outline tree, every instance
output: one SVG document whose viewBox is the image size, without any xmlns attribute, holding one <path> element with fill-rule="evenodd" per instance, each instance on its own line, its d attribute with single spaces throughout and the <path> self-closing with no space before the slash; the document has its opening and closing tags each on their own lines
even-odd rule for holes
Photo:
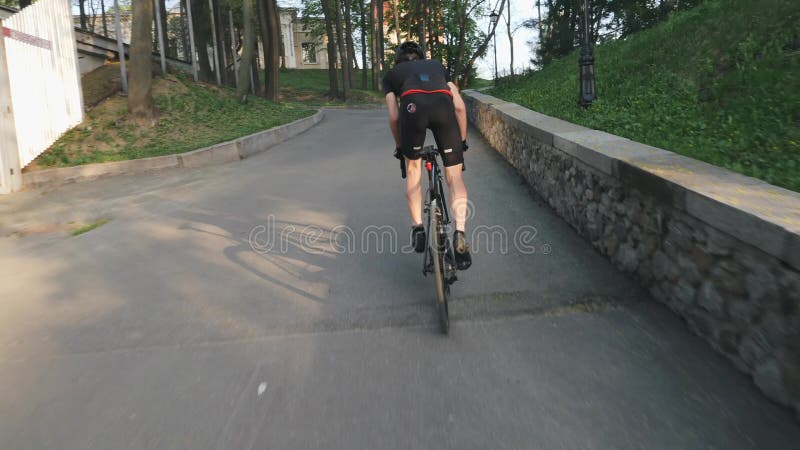
<svg viewBox="0 0 800 450">
<path fill-rule="evenodd" d="M 392 0 L 392 6 L 394 21 L 394 26 L 396 37 L 396 41 L 399 45 L 401 42 L 400 32 L 399 9 L 398 4 L 398 0 Z"/>
<path fill-rule="evenodd" d="M 372 85 L 374 90 L 380 90 L 380 77 L 383 41 L 381 37 L 381 31 L 383 22 L 379 7 L 380 0 L 371 0 L 370 5 L 371 12 L 370 16 L 371 32 L 371 55 Z"/>
<path fill-rule="evenodd" d="M 101 0 L 101 11 L 102 19 L 103 31 L 103 35 L 108 38 L 108 29 L 106 11 L 104 0 Z"/>
<path fill-rule="evenodd" d="M 368 82 L 367 67 L 367 50 L 366 37 L 368 33 L 366 17 L 366 0 L 358 0 L 360 12 L 361 47 L 362 55 L 362 66 L 361 89 L 366 90 Z"/>
<path fill-rule="evenodd" d="M 85 4 L 86 0 L 77 0 L 79 8 L 80 26 L 82 30 L 87 30 L 87 19 L 85 9 Z"/>
<path fill-rule="evenodd" d="M 168 28 L 167 25 L 168 19 L 167 15 L 166 0 L 157 0 L 157 4 L 156 7 L 160 8 L 161 28 L 162 33 L 161 39 L 163 39 L 164 47 L 164 52 L 165 56 L 171 55 L 170 54 L 169 40 L 167 38 L 167 32 Z M 155 29 L 158 30 L 157 26 Z"/>
<path fill-rule="evenodd" d="M 216 63 L 220 73 L 220 77 L 223 84 L 228 84 L 226 51 L 224 30 L 220 2 L 219 0 L 210 0 L 212 5 L 211 10 L 213 31 L 212 36 L 215 36 L 215 51 Z"/>
<path fill-rule="evenodd" d="M 505 18 L 506 25 L 507 29 L 507 33 L 509 41 L 510 53 L 510 74 L 513 79 L 514 75 L 514 56 L 513 39 L 513 35 L 511 27 L 511 0 L 507 0 L 507 14 Z"/>
<path fill-rule="evenodd" d="M 278 101 L 279 97 L 279 79 L 280 57 L 280 24 L 278 14 L 278 9 L 275 0 L 261 0 L 261 9 L 263 10 L 266 32 L 264 35 L 265 40 L 263 44 L 265 56 L 265 89 L 264 94 L 267 99 L 274 101 Z"/>
<path fill-rule="evenodd" d="M 253 12 L 254 6 L 254 0 L 242 0 L 242 13 L 244 25 L 244 39 L 242 51 L 242 56 L 238 74 L 237 87 L 236 91 L 237 97 L 245 101 L 250 88 L 251 68 L 255 44 L 255 32 Z"/>
<path fill-rule="evenodd" d="M 499 21 L 498 21 L 491 25 L 489 33 L 485 35 L 483 40 L 474 52 L 466 65 L 463 78 L 460 85 L 464 86 L 468 85 L 472 69 L 477 59 L 485 54 L 488 47 L 488 44 L 494 35 Z M 505 0 L 500 0 L 499 10 L 502 11 L 505 5 Z"/>
<path fill-rule="evenodd" d="M 152 1 L 133 1 L 133 17 L 130 53 L 128 106 L 129 113 L 134 122 L 145 125 L 151 125 L 155 118 L 152 94 L 152 70 L 151 53 L 153 16 L 154 10 Z"/>
<path fill-rule="evenodd" d="M 455 79 L 460 87 L 464 87 L 470 76 L 469 72 L 472 68 L 472 64 L 465 63 L 465 59 L 469 53 L 471 53 L 476 43 L 478 35 L 475 22 L 472 17 L 482 10 L 485 0 L 454 0 L 454 12 L 456 16 L 455 27 L 457 31 L 456 44 L 457 47 L 455 59 L 452 64 L 451 73 L 452 78 Z M 485 42 L 488 44 L 488 38 Z M 481 52 L 478 56 L 482 56 Z"/>
<path fill-rule="evenodd" d="M 351 71 L 349 66 L 350 60 L 345 43 L 345 39 L 342 24 L 342 13 L 341 0 L 334 0 L 336 19 L 335 21 L 336 25 L 337 42 L 342 72 L 342 82 L 343 99 L 347 101 L 351 84 L 350 75 Z"/>
<path fill-rule="evenodd" d="M 589 40 L 595 43 L 614 38 L 624 38 L 638 32 L 651 27 L 664 20 L 674 11 L 692 8 L 703 0 L 591 0 L 590 5 L 590 31 Z M 539 20 L 536 24 L 539 28 L 539 44 L 533 62 L 539 65 L 547 64 L 555 58 L 563 57 L 580 45 L 583 34 L 582 28 L 582 0 L 546 0 L 546 10 L 543 18 L 541 14 L 541 0 L 536 3 L 539 14 Z M 525 26 L 535 26 L 529 20 Z"/>
<path fill-rule="evenodd" d="M 196 49 L 198 53 L 198 61 L 200 76 L 203 80 L 211 81 L 213 77 L 213 69 L 211 65 L 213 60 L 213 50 L 209 51 L 211 43 L 210 38 L 212 34 L 210 23 L 210 17 L 209 2 L 206 0 L 187 0 L 192 2 L 193 25 L 196 44 Z"/>
<path fill-rule="evenodd" d="M 336 43 L 336 38 L 333 25 L 335 18 L 334 6 L 332 4 L 332 0 L 320 0 L 320 5 L 324 16 L 325 30 L 327 41 L 328 69 L 330 91 L 329 95 L 334 98 L 339 98 L 338 81 L 338 77 L 336 74 L 336 62 L 337 58 Z"/>
<path fill-rule="evenodd" d="M 344 0 L 344 17 L 345 21 L 346 49 L 348 56 L 347 70 L 349 74 L 349 88 L 353 89 L 354 85 L 351 69 L 358 68 L 355 55 L 355 50 L 353 38 L 351 0 Z"/>
</svg>

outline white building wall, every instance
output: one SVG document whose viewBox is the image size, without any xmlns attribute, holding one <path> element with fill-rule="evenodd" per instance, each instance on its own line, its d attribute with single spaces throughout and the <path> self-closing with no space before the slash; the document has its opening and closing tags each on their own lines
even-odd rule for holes
<svg viewBox="0 0 800 450">
<path fill-rule="evenodd" d="M 11 114 L 3 115 L 0 120 L 14 122 L 3 124 L 2 128 L 15 130 L 15 139 L 3 138 L 0 151 L 18 153 L 19 168 L 23 168 L 45 150 L 65 132 L 83 120 L 83 104 L 77 57 L 77 46 L 71 18 L 70 2 L 62 0 L 40 0 L 16 14 L 2 21 L 3 57 L 6 87 L 0 88 L 10 94 Z M 3 172 L 14 168 L 2 167 Z M 8 186 L 4 185 L 1 189 L 5 191 Z M 5 157 L 3 161 L 14 159 Z"/>
</svg>

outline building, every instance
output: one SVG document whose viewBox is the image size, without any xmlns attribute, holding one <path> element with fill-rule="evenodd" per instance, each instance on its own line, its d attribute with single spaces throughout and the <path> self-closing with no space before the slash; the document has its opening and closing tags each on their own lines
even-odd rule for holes
<svg viewBox="0 0 800 450">
<path fill-rule="evenodd" d="M 302 19 L 298 17 L 298 10 L 294 8 L 279 8 L 281 29 L 284 52 L 284 59 L 281 66 L 288 68 L 307 69 L 327 69 L 328 62 L 326 46 L 327 42 L 326 38 L 314 35 L 303 23 Z M 318 18 L 313 18 L 314 21 L 322 21 Z"/>
</svg>

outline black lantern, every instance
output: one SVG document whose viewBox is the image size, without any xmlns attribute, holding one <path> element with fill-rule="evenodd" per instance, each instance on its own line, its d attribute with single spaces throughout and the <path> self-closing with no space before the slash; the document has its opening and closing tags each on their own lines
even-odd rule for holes
<svg viewBox="0 0 800 450">
<path fill-rule="evenodd" d="M 496 33 L 493 32 L 496 30 L 496 25 L 499 19 L 500 15 L 496 11 L 492 11 L 489 16 L 491 25 L 492 25 L 493 35 L 494 59 L 494 82 L 496 86 L 496 84 L 498 77 L 497 54 L 496 43 Z"/>
<path fill-rule="evenodd" d="M 594 61 L 593 52 L 590 41 L 590 34 L 588 0 L 584 0 L 584 44 L 581 49 L 579 61 L 580 71 L 580 91 L 578 105 L 584 108 L 588 108 L 596 97 L 594 69 Z"/>
</svg>

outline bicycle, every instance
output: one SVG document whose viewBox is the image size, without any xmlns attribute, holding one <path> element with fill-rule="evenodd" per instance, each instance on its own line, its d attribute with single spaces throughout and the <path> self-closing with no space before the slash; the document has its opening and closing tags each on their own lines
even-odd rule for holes
<svg viewBox="0 0 800 450">
<path fill-rule="evenodd" d="M 423 257 L 423 275 L 427 277 L 429 273 L 434 275 L 437 295 L 437 306 L 441 331 L 445 334 L 449 334 L 449 311 L 448 302 L 450 295 L 450 285 L 457 281 L 456 270 L 452 245 L 448 236 L 447 227 L 451 222 L 443 187 L 442 174 L 437 158 L 440 152 L 432 145 L 424 147 L 421 153 L 425 168 L 428 174 L 429 186 L 425 199 L 424 210 L 426 226 L 427 245 Z M 406 178 L 405 159 L 400 158 L 402 177 Z"/>
</svg>

